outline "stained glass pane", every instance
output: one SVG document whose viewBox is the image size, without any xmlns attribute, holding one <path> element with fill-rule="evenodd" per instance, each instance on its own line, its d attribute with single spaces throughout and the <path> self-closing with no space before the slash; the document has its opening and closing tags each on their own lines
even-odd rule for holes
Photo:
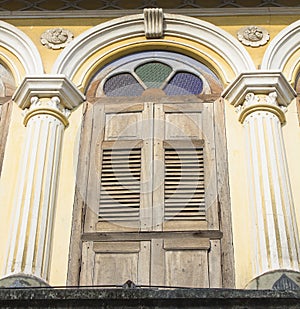
<svg viewBox="0 0 300 309">
<path fill-rule="evenodd" d="M 143 88 L 138 82 L 131 74 L 127 73 L 120 73 L 122 74 L 115 75 L 109 78 L 104 85 L 104 93 L 108 96 L 140 96 L 144 90 Z"/>
<path fill-rule="evenodd" d="M 140 78 L 148 88 L 159 88 L 169 75 L 172 71 L 171 67 L 165 64 L 158 62 L 151 62 L 144 64 L 136 68 L 135 72 Z"/>
<path fill-rule="evenodd" d="M 193 74 L 186 72 L 179 72 L 174 75 L 170 81 L 166 86 L 164 90 L 167 95 L 184 95 L 195 94 L 199 94 L 202 92 L 203 88 L 203 81 L 198 77 Z"/>
</svg>

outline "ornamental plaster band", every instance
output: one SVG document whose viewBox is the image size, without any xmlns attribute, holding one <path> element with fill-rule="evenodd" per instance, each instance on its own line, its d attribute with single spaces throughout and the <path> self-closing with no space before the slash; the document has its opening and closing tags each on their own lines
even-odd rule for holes
<svg viewBox="0 0 300 309">
<path fill-rule="evenodd" d="M 299 273 L 299 247 L 298 230 L 295 218 L 295 212 L 291 190 L 281 126 L 285 121 L 284 113 L 291 100 L 295 97 L 295 93 L 291 86 L 287 83 L 283 75 L 276 72 L 251 72 L 242 74 L 223 93 L 224 98 L 230 101 L 236 108 L 239 118 L 245 129 L 246 144 L 247 146 L 248 182 L 251 210 L 251 231 L 253 235 L 252 252 L 252 260 L 256 283 L 249 283 L 250 288 L 259 283 L 261 289 L 271 287 L 278 278 L 277 273 L 282 273 L 283 269 Z M 289 273 L 285 271 L 284 275 L 291 280 Z M 252 82 L 257 79 L 257 86 Z M 272 272 L 275 276 L 268 276 Z M 269 278 L 264 281 L 264 277 Z"/>
<path fill-rule="evenodd" d="M 42 286 L 47 284 L 51 250 L 53 217 L 56 201 L 56 188 L 59 172 L 59 166 L 64 129 L 68 123 L 67 119 L 71 113 L 71 109 L 76 107 L 84 100 L 84 96 L 80 93 L 72 83 L 62 76 L 36 76 L 26 78 L 16 92 L 14 99 L 18 105 L 24 109 L 25 116 L 24 121 L 26 128 L 25 145 L 23 149 L 22 161 L 14 206 L 14 216 L 11 227 L 11 235 L 6 263 L 5 277 L 0 282 L 0 286 L 17 286 L 21 287 L 32 286 Z"/>
</svg>

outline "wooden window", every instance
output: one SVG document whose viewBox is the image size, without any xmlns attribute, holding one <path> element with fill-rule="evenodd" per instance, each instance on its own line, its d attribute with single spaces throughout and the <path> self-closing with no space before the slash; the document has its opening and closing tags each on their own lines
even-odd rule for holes
<svg viewBox="0 0 300 309">
<path fill-rule="evenodd" d="M 82 230 L 74 225 L 71 248 L 76 248 L 76 234 L 82 240 L 82 252 L 70 251 L 75 260 L 81 260 L 80 271 L 77 276 L 70 270 L 69 283 L 87 285 L 121 285 L 129 279 L 139 285 L 156 286 L 211 287 L 233 286 L 233 274 L 227 270 L 232 268 L 229 198 L 226 177 L 226 156 L 224 152 L 223 101 L 218 99 L 217 87 L 218 81 L 211 83 L 204 77 L 217 78 L 200 64 L 201 72 L 197 75 L 196 67 L 175 63 L 173 55 L 156 52 L 158 58 L 145 56 L 147 61 L 134 56 L 125 75 L 121 69 L 109 70 L 106 79 L 101 72 L 91 83 L 89 95 L 82 134 L 77 186 L 78 190 L 75 205 L 81 205 L 83 211 L 75 212 L 74 218 L 82 220 Z M 217 163 L 217 156 L 223 160 L 223 164 Z M 160 77 L 155 81 L 156 69 Z M 173 60 L 168 61 L 166 54 Z M 76 264 L 71 262 L 70 269 Z"/>
</svg>

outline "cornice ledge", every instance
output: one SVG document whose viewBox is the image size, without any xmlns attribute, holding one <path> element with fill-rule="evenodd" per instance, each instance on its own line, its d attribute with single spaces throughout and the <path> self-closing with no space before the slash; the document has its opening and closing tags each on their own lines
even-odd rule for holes
<svg viewBox="0 0 300 309">
<path fill-rule="evenodd" d="M 222 92 L 222 97 L 230 102 L 233 106 L 237 107 L 244 104 L 247 93 L 252 93 L 255 95 L 268 95 L 273 92 L 276 92 L 277 96 L 277 104 L 280 106 L 288 106 L 292 100 L 292 99 L 296 97 L 296 92 L 288 82 L 284 75 L 279 71 L 257 71 L 253 72 L 248 72 L 242 73 Z"/>
<path fill-rule="evenodd" d="M 58 97 L 62 106 L 67 109 L 72 110 L 78 106 L 85 100 L 85 96 L 79 91 L 72 81 L 69 80 L 68 77 L 62 74 L 55 75 L 51 75 L 45 74 L 46 75 L 30 76 L 26 76 L 14 94 L 12 99 L 21 109 L 25 109 L 30 107 L 32 97 L 45 98 L 49 98 Z"/>
</svg>

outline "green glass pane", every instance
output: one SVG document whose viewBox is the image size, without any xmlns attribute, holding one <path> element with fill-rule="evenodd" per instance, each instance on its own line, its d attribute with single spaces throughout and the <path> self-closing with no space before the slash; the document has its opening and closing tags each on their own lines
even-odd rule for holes
<svg viewBox="0 0 300 309">
<path fill-rule="evenodd" d="M 143 64 L 139 66 L 135 69 L 135 72 L 148 88 L 159 88 L 169 75 L 171 73 L 172 69 L 171 67 L 165 64 L 158 62 L 148 62 L 150 63 Z"/>
</svg>

